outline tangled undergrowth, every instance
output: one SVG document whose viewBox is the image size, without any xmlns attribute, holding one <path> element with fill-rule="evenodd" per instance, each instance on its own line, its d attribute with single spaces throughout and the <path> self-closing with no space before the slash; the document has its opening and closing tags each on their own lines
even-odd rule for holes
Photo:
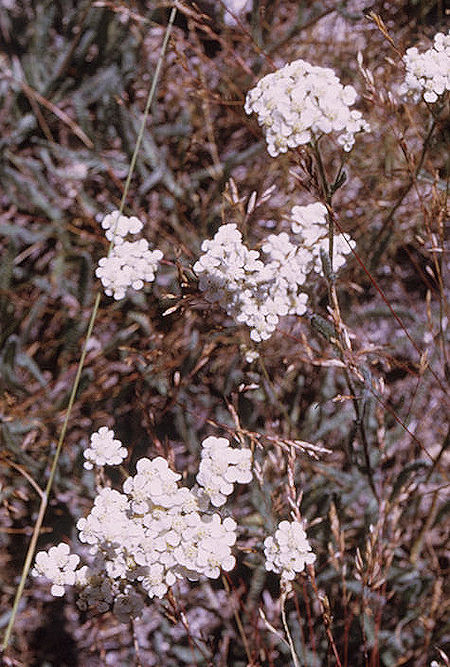
<svg viewBox="0 0 450 667">
<path fill-rule="evenodd" d="M 375 2 L 369 10 L 360 0 L 299 2 L 290 0 L 136 1 L 6 0 L 0 5 L 0 182 L 1 442 L 0 621 L 5 665 L 350 665 L 448 665 L 448 407 L 448 237 L 450 49 L 447 18 L 440 1 Z"/>
</svg>

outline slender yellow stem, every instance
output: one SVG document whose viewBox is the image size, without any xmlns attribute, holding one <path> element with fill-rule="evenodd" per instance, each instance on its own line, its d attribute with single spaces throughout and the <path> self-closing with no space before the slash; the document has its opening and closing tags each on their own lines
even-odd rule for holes
<svg viewBox="0 0 450 667">
<path fill-rule="evenodd" d="M 289 646 L 294 665 L 296 667 L 300 667 L 300 663 L 296 652 L 291 634 L 289 628 L 286 615 L 285 606 L 287 595 L 284 591 L 281 596 L 281 612 L 282 620 Z"/>
<path fill-rule="evenodd" d="M 60 455 L 84 366 L 89 342 L 95 322 L 101 298 L 101 293 L 97 292 L 89 322 L 86 336 L 69 400 L 65 417 L 54 456 L 47 484 L 41 499 L 38 515 L 27 552 L 18 588 L 16 594 L 10 618 L 1 647 L 2 652 L 6 650 L 14 625 L 19 605 L 34 555 L 37 542 L 43 522 Z M 157 65 L 147 100 L 136 144 L 130 165 L 119 209 L 119 215 L 122 213 L 136 163 L 137 158 L 144 134 L 146 122 L 155 91 L 168 41 L 177 10 L 174 6 L 170 15 Z M 109 247 L 109 255 L 113 246 L 114 240 L 112 240 Z"/>
</svg>

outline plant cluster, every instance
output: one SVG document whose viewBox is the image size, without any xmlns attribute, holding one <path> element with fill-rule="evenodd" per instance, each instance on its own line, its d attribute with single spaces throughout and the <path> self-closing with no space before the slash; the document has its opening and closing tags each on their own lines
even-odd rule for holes
<svg viewBox="0 0 450 667">
<path fill-rule="evenodd" d="M 343 86 L 332 69 L 314 66 L 300 59 L 286 65 L 280 69 L 263 77 L 253 89 L 248 92 L 245 105 L 246 114 L 257 113 L 259 124 L 265 128 L 268 152 L 273 158 L 291 148 L 295 148 L 318 140 L 322 135 L 339 132 L 337 141 L 347 152 L 353 148 L 355 134 L 362 131 L 370 131 L 370 125 L 363 119 L 360 111 L 349 109 L 355 103 L 357 94 L 352 85 Z"/>
<path fill-rule="evenodd" d="M 410 96 L 417 103 L 422 95 L 427 103 L 435 103 L 445 92 L 450 90 L 450 30 L 447 35 L 438 32 L 434 37 L 433 46 L 421 54 L 416 47 L 409 48 L 403 58 L 406 68 L 406 76 L 401 88 L 402 93 Z"/>
<path fill-rule="evenodd" d="M 105 486 L 98 492 L 89 515 L 77 522 L 80 542 L 89 545 L 90 564 L 77 568 L 80 556 L 70 553 L 64 543 L 36 555 L 34 574 L 44 576 L 52 581 L 51 593 L 56 596 L 64 595 L 64 586 L 75 586 L 79 591 L 78 607 L 104 613 L 112 604 L 114 613 L 121 621 L 140 616 L 145 606 L 145 598 L 162 598 L 178 579 L 185 577 L 194 582 L 201 576 L 218 578 L 221 570 L 228 571 L 235 567 L 235 558 L 230 551 L 236 540 L 236 522 L 228 516 L 222 519 L 218 513 L 208 511 L 209 499 L 215 507 L 222 505 L 233 490 L 235 482 L 251 482 L 251 451 L 230 447 L 227 439 L 210 437 L 202 443 L 203 453 L 197 480 L 199 487 L 177 486 L 182 476 L 171 471 L 165 458 L 142 458 L 137 461 L 136 474 L 125 479 L 122 493 Z M 103 427 L 91 437 L 91 447 L 85 453 L 86 458 L 100 466 L 118 464 L 126 455 L 126 450 L 109 429 Z"/>
<path fill-rule="evenodd" d="M 145 282 L 153 282 L 158 263 L 163 258 L 163 253 L 159 250 L 150 251 L 147 240 L 143 239 L 135 241 L 126 241 L 125 237 L 136 234 L 142 230 L 143 224 L 135 215 L 129 218 L 116 211 L 105 216 L 102 222 L 102 226 L 106 231 L 106 238 L 112 243 L 109 254 L 99 260 L 99 265 L 96 271 L 96 275 L 101 281 L 106 294 L 117 300 L 124 299 L 128 287 L 138 291 L 143 288 Z"/>
<path fill-rule="evenodd" d="M 444 422 L 447 312 L 445 234 L 450 169 L 445 154 L 449 92 L 450 33 L 437 32 L 428 51 L 403 48 L 417 38 L 400 10 L 392 8 L 383 17 L 373 10 L 356 20 L 346 5 L 321 10 L 313 3 L 274 2 L 177 3 L 167 11 L 148 2 L 149 16 L 114 2 L 79 8 L 64 0 L 39 15 L 25 2 L 37 26 L 20 33 L 22 10 L 14 1 L 0 8 L 1 33 L 8 43 L 0 77 L 0 100 L 9 99 L 11 113 L 1 116 L 7 149 L 0 158 L 0 173 L 9 187 L 1 199 L 0 238 L 6 254 L 0 277 L 0 309 L 5 323 L 0 354 L 3 494 L 0 562 L 17 586 L 13 604 L 11 586 L 1 588 L 2 601 L 12 610 L 3 645 L 7 661 L 24 653 L 24 663 L 96 664 L 95 651 L 110 664 L 323 665 L 447 665 L 445 616 L 448 557 L 444 547 L 447 432 Z M 76 654 L 39 636 L 41 627 L 76 643 Z M 67 49 L 53 70 L 51 54 L 63 43 Z M 19 604 L 32 566 L 25 612 Z"/>
</svg>

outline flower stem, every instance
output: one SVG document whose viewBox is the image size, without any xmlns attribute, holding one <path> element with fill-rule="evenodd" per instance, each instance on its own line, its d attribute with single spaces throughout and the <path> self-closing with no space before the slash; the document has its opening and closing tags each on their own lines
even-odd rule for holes
<svg viewBox="0 0 450 667">
<path fill-rule="evenodd" d="M 377 501 L 379 497 L 375 484 L 373 471 L 371 465 L 368 439 L 363 420 L 363 410 L 361 410 L 355 390 L 355 386 L 351 377 L 349 359 L 352 352 L 351 342 L 342 319 L 336 287 L 335 275 L 333 271 L 333 249 L 336 224 L 335 219 L 336 218 L 332 205 L 333 190 L 328 181 L 318 142 L 314 142 L 312 145 L 319 173 L 323 196 L 328 210 L 329 230 L 329 253 L 330 273 L 327 277 L 329 300 L 338 340 L 336 345 L 339 355 L 345 366 L 345 378 L 351 394 L 356 418 L 356 424 L 360 434 L 366 471 L 370 487 Z"/>
<path fill-rule="evenodd" d="M 287 637 L 290 650 L 294 665 L 294 667 L 300 667 L 300 663 L 297 655 L 289 628 L 286 616 L 285 606 L 287 594 L 286 592 L 283 592 L 281 596 L 281 612 L 282 620 L 285 632 Z"/>
</svg>

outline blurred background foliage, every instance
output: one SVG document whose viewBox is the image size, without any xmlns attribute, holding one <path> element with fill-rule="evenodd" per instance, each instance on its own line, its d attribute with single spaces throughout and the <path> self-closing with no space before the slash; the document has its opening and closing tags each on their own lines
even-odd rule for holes
<svg viewBox="0 0 450 667">
<path fill-rule="evenodd" d="M 103 297 L 39 548 L 75 537 L 74 523 L 90 506 L 95 483 L 82 467 L 82 451 L 92 431 L 107 423 L 130 450 L 131 469 L 138 456 L 163 454 L 190 484 L 198 467 L 200 440 L 207 435 L 243 433 L 254 449 L 259 481 L 239 490 L 231 510 L 242 526 L 240 562 L 228 581 L 181 587 L 170 601 L 152 604 L 136 631 L 144 665 L 246 664 L 245 649 L 234 618 L 239 610 L 254 664 L 285 665 L 290 658 L 283 643 L 260 622 L 258 606 L 281 633 L 278 580 L 263 571 L 261 541 L 289 511 L 289 469 L 303 497 L 301 508 L 317 558 L 317 586 L 330 611 L 325 617 L 309 581 L 300 577 L 288 613 L 298 654 L 307 666 L 333 664 L 325 628 L 330 627 L 343 665 L 426 665 L 449 643 L 446 531 L 449 509 L 445 460 L 449 439 L 446 415 L 446 254 L 429 248 L 443 248 L 447 222 L 449 105 L 436 112 L 395 102 L 395 89 L 402 77 L 401 61 L 368 13 L 380 14 L 400 53 L 419 40 L 424 44 L 446 23 L 442 2 L 357 2 L 277 0 L 256 2 L 234 27 L 225 25 L 222 2 L 181 2 L 159 88 L 146 130 L 125 212 L 142 217 L 147 238 L 166 255 L 154 287 L 118 303 Z M 0 627 L 4 628 L 38 505 L 35 483 L 43 488 L 64 415 L 96 289 L 95 266 L 107 249 L 99 221 L 119 204 L 148 89 L 155 68 L 170 3 L 51 0 L 4 0 L 0 5 L 0 370 L 1 496 L 0 566 L 2 571 Z M 283 321 L 275 336 L 260 346 L 262 360 L 247 365 L 241 347 L 249 344 L 248 332 L 202 302 L 191 269 L 203 239 L 212 235 L 222 221 L 238 223 L 253 247 L 270 231 L 284 229 L 292 205 L 312 203 L 315 195 L 300 158 L 268 158 L 258 124 L 242 111 L 246 91 L 266 72 L 298 57 L 335 69 L 345 83 L 354 83 L 374 132 L 358 139 L 347 165 L 347 184 L 336 194 L 335 207 L 344 228 L 354 236 L 364 268 L 353 258 L 338 279 L 338 293 L 353 345 L 353 357 L 339 360 L 327 311 L 327 284 L 319 279 L 312 289 L 308 317 Z M 30 580 L 16 627 L 11 656 L 23 665 L 132 664 L 133 644 L 127 628 L 108 615 L 91 620 L 78 613 L 72 597 L 54 601 L 44 586 Z M 244 208 L 253 190 L 259 195 L 274 185 L 272 193 L 247 220 Z M 357 70 L 357 50 L 376 80 L 372 89 Z M 339 165 L 335 145 L 324 150 L 330 174 Z M 370 489 L 370 474 L 378 491 L 378 500 Z M 383 299 L 366 272 L 386 294 Z M 364 451 L 361 425 L 369 448 Z"/>
</svg>

